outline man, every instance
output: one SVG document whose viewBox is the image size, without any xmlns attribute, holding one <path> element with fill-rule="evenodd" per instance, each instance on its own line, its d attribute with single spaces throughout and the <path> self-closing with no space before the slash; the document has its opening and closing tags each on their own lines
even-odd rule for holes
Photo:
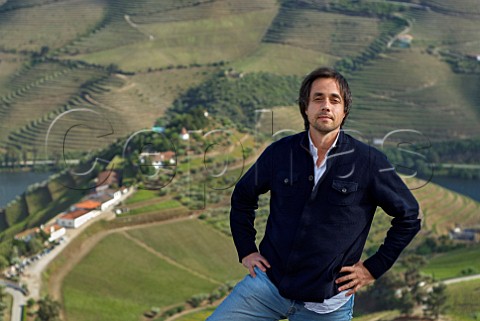
<svg viewBox="0 0 480 321">
<path fill-rule="evenodd" d="M 299 105 L 306 131 L 282 139 L 270 145 L 237 184 L 233 193 L 230 222 L 233 237 L 240 261 L 250 272 L 236 287 L 210 317 L 208 321 L 227 320 L 278 320 L 286 318 L 293 321 L 319 320 L 338 321 L 352 320 L 353 294 L 379 277 L 389 269 L 420 228 L 418 203 L 382 153 L 346 134 L 341 128 L 350 111 L 352 100 L 348 83 L 342 75 L 330 68 L 318 68 L 305 78 L 300 88 Z M 393 218 L 392 225 L 378 251 L 362 263 L 360 259 L 377 205 Z M 270 191 L 270 211 L 264 236 L 258 250 L 255 243 L 254 219 L 259 195 Z"/>
</svg>

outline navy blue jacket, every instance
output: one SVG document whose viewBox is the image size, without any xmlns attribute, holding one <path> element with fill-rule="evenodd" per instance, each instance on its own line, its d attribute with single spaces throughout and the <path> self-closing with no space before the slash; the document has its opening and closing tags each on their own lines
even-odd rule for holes
<svg viewBox="0 0 480 321">
<path fill-rule="evenodd" d="M 314 189 L 314 174 L 313 159 L 310 153 L 307 131 L 281 139 L 270 145 L 237 184 L 232 195 L 230 219 L 231 230 L 240 261 L 246 256 L 258 250 L 255 243 L 256 231 L 254 227 L 255 211 L 258 207 L 258 196 L 270 190 L 270 211 L 264 236 L 259 247 L 259 252 L 269 261 L 271 268 L 267 270 L 267 274 L 283 296 L 293 300 L 320 302 L 338 293 L 338 286 L 334 282 L 341 267 L 357 263 L 360 259 L 377 205 L 393 218 L 383 243 L 375 254 L 365 260 L 364 264 L 374 277 L 378 278 L 390 268 L 403 250 L 420 229 L 419 207 L 414 197 L 381 152 L 357 140 L 341 131 L 336 146 L 331 151 L 327 159 L 327 170 Z"/>
</svg>

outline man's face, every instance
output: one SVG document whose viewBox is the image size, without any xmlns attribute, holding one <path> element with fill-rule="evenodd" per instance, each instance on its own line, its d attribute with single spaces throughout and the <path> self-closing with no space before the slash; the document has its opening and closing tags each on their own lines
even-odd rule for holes
<svg viewBox="0 0 480 321">
<path fill-rule="evenodd" d="M 344 105 L 344 101 L 339 89 L 337 82 L 332 78 L 317 78 L 312 84 L 310 92 L 309 101 L 305 112 L 308 117 L 310 126 L 310 130 L 315 130 L 323 134 L 338 130 L 345 116 Z"/>
</svg>

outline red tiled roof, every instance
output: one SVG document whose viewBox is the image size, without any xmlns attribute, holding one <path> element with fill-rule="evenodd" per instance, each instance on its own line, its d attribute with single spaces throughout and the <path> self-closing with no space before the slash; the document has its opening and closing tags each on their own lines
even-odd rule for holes
<svg viewBox="0 0 480 321">
<path fill-rule="evenodd" d="M 100 185 L 107 185 L 118 184 L 118 176 L 116 172 L 114 171 L 102 171 L 104 172 L 100 172 L 97 176 L 97 183 Z"/>
<path fill-rule="evenodd" d="M 44 227 L 43 230 L 48 236 L 51 232 L 51 228 L 53 227 L 53 232 L 57 231 L 63 228 L 63 227 L 57 224 L 52 224 L 54 225 L 49 225 Z"/>
<path fill-rule="evenodd" d="M 161 152 L 153 154 L 151 154 L 153 157 L 152 161 L 158 162 L 169 161 L 172 159 L 174 159 L 176 154 L 172 151 L 164 151 L 166 152 Z"/>
<path fill-rule="evenodd" d="M 87 200 L 82 202 L 77 203 L 74 205 L 76 208 L 83 209 L 88 209 L 90 210 L 95 209 L 101 206 L 101 203 L 96 201 L 91 200 Z"/>
<path fill-rule="evenodd" d="M 70 212 L 60 217 L 60 219 L 66 219 L 73 220 L 82 216 L 89 212 L 90 211 L 84 210 L 75 210 L 77 211 Z"/>
<path fill-rule="evenodd" d="M 175 152 L 173 151 L 165 151 L 163 154 L 163 155 L 165 159 L 165 160 L 169 160 L 175 157 Z"/>
<path fill-rule="evenodd" d="M 26 230 L 19 233 L 15 235 L 14 239 L 21 239 L 30 235 L 38 233 L 39 229 L 37 228 L 33 228 Z"/>
</svg>

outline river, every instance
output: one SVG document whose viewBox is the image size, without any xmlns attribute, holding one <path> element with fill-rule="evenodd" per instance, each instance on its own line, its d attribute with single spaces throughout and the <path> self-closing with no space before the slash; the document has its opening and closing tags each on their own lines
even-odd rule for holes
<svg viewBox="0 0 480 321">
<path fill-rule="evenodd" d="M 434 177 L 432 178 L 432 182 L 441 186 L 447 188 L 456 192 L 470 197 L 475 200 L 480 202 L 480 183 L 478 179 L 469 179 L 471 180 L 466 179 L 446 177 Z"/>
<path fill-rule="evenodd" d="M 47 172 L 40 173 L 36 172 L 0 172 L 0 208 L 4 208 L 6 204 L 12 200 L 18 195 L 22 194 L 26 189 L 30 185 L 36 183 L 41 182 L 49 177 L 53 173 Z"/>
<path fill-rule="evenodd" d="M 52 173 L 48 172 L 43 173 L 31 172 L 0 172 L 0 208 L 4 207 L 6 204 L 17 196 L 24 192 L 29 185 L 42 181 L 49 177 Z M 459 193 L 470 197 L 480 202 L 480 185 L 478 180 L 469 180 L 457 178 L 443 177 L 434 176 L 432 182 Z"/>
</svg>

